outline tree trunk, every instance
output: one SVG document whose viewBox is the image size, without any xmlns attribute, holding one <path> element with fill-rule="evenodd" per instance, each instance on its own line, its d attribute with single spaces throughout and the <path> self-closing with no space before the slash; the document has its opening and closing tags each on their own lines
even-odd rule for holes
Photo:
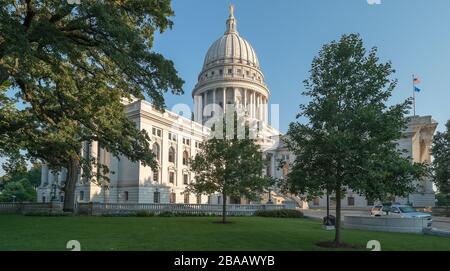
<svg viewBox="0 0 450 271">
<path fill-rule="evenodd" d="M 222 218 L 222 223 L 224 223 L 225 225 L 226 221 L 226 199 L 227 201 L 226 193 L 224 192 L 222 193 L 223 199 L 223 203 Z"/>
<path fill-rule="evenodd" d="M 327 200 L 326 205 L 327 205 L 326 210 L 327 208 L 326 213 L 326 218 L 327 216 L 326 223 L 327 221 L 326 225 L 329 225 L 330 219 L 330 208 L 329 195 L 329 191 L 327 188 L 326 193 L 326 202 Z"/>
<path fill-rule="evenodd" d="M 65 194 L 64 195 L 64 202 L 63 211 L 66 212 L 74 212 L 75 194 L 75 190 L 78 179 L 78 170 L 80 165 L 78 160 L 73 160 L 69 162 L 67 169 L 67 178 L 64 189 Z"/>
<path fill-rule="evenodd" d="M 336 246 L 339 246 L 341 243 L 341 182 L 339 181 L 337 181 L 335 192 L 336 194 L 336 215 L 335 234 L 335 238 L 334 242 Z"/>
</svg>

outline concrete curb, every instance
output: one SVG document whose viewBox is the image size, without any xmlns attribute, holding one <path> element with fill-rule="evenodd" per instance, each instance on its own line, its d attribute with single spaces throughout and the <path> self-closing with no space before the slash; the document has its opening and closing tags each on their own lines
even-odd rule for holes
<svg viewBox="0 0 450 271">
<path fill-rule="evenodd" d="M 426 235 L 436 236 L 443 237 L 450 237 L 450 231 L 446 231 L 437 229 L 435 228 L 431 228 L 433 229 L 424 229 L 423 233 Z"/>
</svg>

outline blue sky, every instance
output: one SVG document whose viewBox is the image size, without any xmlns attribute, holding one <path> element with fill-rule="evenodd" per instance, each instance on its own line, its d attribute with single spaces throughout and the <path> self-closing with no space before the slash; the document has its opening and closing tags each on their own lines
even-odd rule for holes
<svg viewBox="0 0 450 271">
<path fill-rule="evenodd" d="M 165 97 L 169 109 L 176 103 L 192 104 L 191 93 L 203 64 L 204 57 L 210 45 L 223 34 L 230 3 L 235 5 L 238 32 L 253 45 L 259 58 L 271 94 L 270 103 L 280 104 L 280 130 L 285 133 L 289 123 L 295 119 L 299 104 L 308 102 L 306 97 L 301 96 L 303 85 L 302 81 L 307 78 L 312 60 L 323 44 L 338 39 L 345 33 L 360 33 L 367 48 L 377 46 L 382 61 L 391 60 L 396 71 L 394 77 L 400 81 L 390 103 L 399 103 L 412 95 L 412 74 L 417 74 L 421 79 L 421 93 L 417 95 L 417 115 L 432 115 L 440 124 L 438 129 L 443 130 L 444 124 L 450 117 L 450 15 L 450 0 L 382 0 L 380 5 L 369 5 L 366 0 L 282 0 L 278 1 L 264 0 L 173 0 L 173 8 L 175 12 L 173 29 L 155 38 L 155 49 L 174 61 L 181 77 L 186 81 L 183 96 L 175 97 L 169 94 Z"/>
<path fill-rule="evenodd" d="M 399 103 L 412 95 L 412 73 L 420 75 L 422 92 L 417 95 L 417 115 L 432 115 L 439 123 L 438 129 L 442 131 L 445 123 L 450 117 L 450 15 L 450 0 L 381 0 L 381 5 L 369 5 L 366 0 L 233 0 L 173 0 L 173 8 L 175 12 L 173 29 L 155 37 L 154 49 L 173 61 L 180 75 L 186 82 L 184 86 L 185 94 L 181 96 L 166 95 L 166 102 L 169 108 L 178 103 L 192 104 L 191 93 L 203 64 L 203 59 L 209 46 L 224 33 L 229 4 L 235 4 L 235 13 L 239 33 L 252 44 L 258 55 L 271 94 L 270 103 L 280 104 L 280 130 L 285 133 L 289 123 L 295 119 L 299 104 L 309 101 L 301 95 L 303 88 L 302 81 L 307 78 L 312 60 L 323 44 L 338 39 L 344 33 L 360 33 L 365 42 L 366 47 L 376 46 L 383 61 L 391 60 L 397 72 L 394 76 L 400 81 L 390 103 Z"/>
</svg>

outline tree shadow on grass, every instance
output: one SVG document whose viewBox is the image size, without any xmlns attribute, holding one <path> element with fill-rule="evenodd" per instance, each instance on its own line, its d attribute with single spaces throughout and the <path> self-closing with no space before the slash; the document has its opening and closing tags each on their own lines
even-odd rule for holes
<svg viewBox="0 0 450 271">
<path fill-rule="evenodd" d="M 317 242 L 316 245 L 320 247 L 326 248 L 341 249 L 350 249 L 359 250 L 364 248 L 363 246 L 355 244 L 351 244 L 343 243 L 338 244 L 333 241 L 325 241 L 323 242 Z"/>
</svg>

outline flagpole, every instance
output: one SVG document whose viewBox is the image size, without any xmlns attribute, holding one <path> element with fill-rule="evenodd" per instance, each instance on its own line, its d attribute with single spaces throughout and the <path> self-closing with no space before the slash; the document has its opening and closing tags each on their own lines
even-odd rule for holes
<svg viewBox="0 0 450 271">
<path fill-rule="evenodd" d="M 415 85 L 414 81 L 415 77 L 413 73 L 412 77 L 413 91 L 413 109 L 414 115 L 413 115 L 415 118 L 416 114 L 416 102 L 415 91 L 416 93 L 415 89 Z"/>
</svg>

